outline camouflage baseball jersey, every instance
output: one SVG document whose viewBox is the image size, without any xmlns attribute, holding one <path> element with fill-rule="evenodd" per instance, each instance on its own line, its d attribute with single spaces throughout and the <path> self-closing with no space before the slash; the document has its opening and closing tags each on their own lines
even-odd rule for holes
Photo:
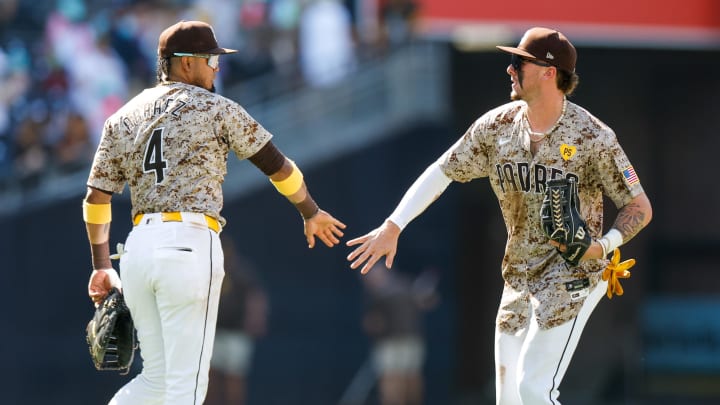
<svg viewBox="0 0 720 405">
<path fill-rule="evenodd" d="M 540 328 L 547 329 L 564 323 L 574 318 L 582 306 L 584 295 L 570 293 L 580 286 L 593 288 L 599 282 L 601 271 L 607 264 L 605 259 L 583 261 L 577 268 L 566 264 L 541 229 L 539 212 L 545 183 L 554 178 L 573 177 L 577 180 L 581 212 L 587 223 L 587 227 L 593 238 L 602 236 L 603 194 L 609 197 L 617 207 L 622 207 L 643 190 L 633 168 L 611 129 L 580 106 L 566 101 L 566 111 L 555 130 L 545 138 L 534 156 L 530 152 L 529 126 L 525 117 L 527 105 L 522 100 L 503 105 L 483 115 L 467 131 L 439 160 L 444 173 L 455 181 L 464 182 L 487 176 L 499 202 L 508 233 L 508 240 L 502 264 L 502 273 L 505 284 L 496 323 L 501 331 L 513 334 L 528 324 L 531 299 Z M 571 288 L 565 283 L 573 283 Z"/>
<path fill-rule="evenodd" d="M 121 193 L 127 182 L 131 193 L 132 216 L 142 213 L 185 211 L 203 213 L 218 219 L 224 226 L 225 220 L 219 215 L 223 204 L 222 185 L 227 169 L 227 160 L 230 149 L 241 159 L 251 157 L 273 137 L 239 105 L 233 101 L 197 86 L 176 82 L 167 82 L 152 88 L 146 89 L 130 101 L 106 121 L 101 139 L 89 176 L 88 185 L 106 191 Z"/>
</svg>

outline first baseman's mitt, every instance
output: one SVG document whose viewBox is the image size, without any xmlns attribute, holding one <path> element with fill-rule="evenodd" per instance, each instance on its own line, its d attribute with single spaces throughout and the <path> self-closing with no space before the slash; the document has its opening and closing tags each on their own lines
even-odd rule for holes
<svg viewBox="0 0 720 405">
<path fill-rule="evenodd" d="M 87 326 L 86 331 L 86 338 L 93 363 L 98 370 L 118 370 L 123 374 L 127 374 L 132 363 L 136 346 L 134 324 L 121 292 L 116 288 L 112 288 L 106 298 L 96 310 L 94 316 Z"/>
<path fill-rule="evenodd" d="M 574 179 L 558 179 L 548 181 L 540 211 L 542 229 L 549 238 L 566 246 L 566 250 L 560 254 L 569 264 L 576 266 L 593 241 L 586 229 L 586 223 L 581 216 L 576 183 Z"/>
</svg>

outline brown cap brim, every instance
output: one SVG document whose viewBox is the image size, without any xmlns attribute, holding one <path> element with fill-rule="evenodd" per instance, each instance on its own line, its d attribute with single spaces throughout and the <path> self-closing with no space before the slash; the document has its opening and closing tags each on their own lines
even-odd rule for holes
<svg viewBox="0 0 720 405">
<path fill-rule="evenodd" d="M 213 50 L 203 52 L 203 53 L 212 54 L 226 54 L 237 53 L 238 51 L 233 49 L 223 48 L 217 47 L 219 48 L 211 49 Z"/>
<path fill-rule="evenodd" d="M 537 59 L 535 56 L 526 51 L 516 47 L 502 46 L 495 46 L 499 49 L 507 53 L 514 54 L 526 57 L 530 59 Z"/>
</svg>

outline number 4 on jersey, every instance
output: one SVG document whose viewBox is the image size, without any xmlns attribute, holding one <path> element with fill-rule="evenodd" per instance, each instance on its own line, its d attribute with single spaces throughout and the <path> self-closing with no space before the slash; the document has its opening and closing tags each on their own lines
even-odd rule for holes
<svg viewBox="0 0 720 405">
<path fill-rule="evenodd" d="M 164 171 L 167 166 L 167 162 L 163 158 L 162 143 L 164 128 L 159 128 L 154 130 L 146 146 L 146 148 L 143 165 L 143 171 L 146 173 L 155 172 L 156 180 L 156 184 L 162 183 L 164 179 Z"/>
</svg>

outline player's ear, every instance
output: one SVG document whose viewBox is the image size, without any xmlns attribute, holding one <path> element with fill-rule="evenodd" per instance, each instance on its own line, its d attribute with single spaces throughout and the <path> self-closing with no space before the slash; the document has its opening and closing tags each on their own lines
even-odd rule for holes
<svg viewBox="0 0 720 405">
<path fill-rule="evenodd" d="M 557 68 L 553 67 L 555 66 L 551 66 L 547 68 L 544 74 L 548 79 L 555 79 L 557 75 Z"/>
<path fill-rule="evenodd" d="M 191 57 L 185 56 L 182 56 L 174 58 L 173 64 L 174 65 L 182 72 L 187 72 L 192 69 L 191 68 L 192 62 Z"/>
<path fill-rule="evenodd" d="M 181 66 L 183 70 L 187 71 L 191 70 L 193 61 L 192 60 L 193 58 L 187 56 L 183 56 L 180 58 L 181 62 Z"/>
</svg>

